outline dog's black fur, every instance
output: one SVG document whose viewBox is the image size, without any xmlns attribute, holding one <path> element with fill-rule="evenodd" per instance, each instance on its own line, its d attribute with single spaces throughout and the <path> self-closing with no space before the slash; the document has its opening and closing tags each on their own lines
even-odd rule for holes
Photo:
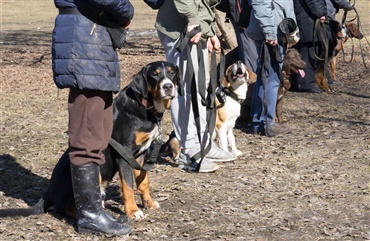
<svg viewBox="0 0 370 241">
<path fill-rule="evenodd" d="M 113 129 L 112 138 L 128 149 L 136 159 L 143 165 L 146 153 L 153 140 L 160 134 L 158 128 L 158 121 L 162 116 L 165 109 L 169 108 L 170 101 L 175 95 L 176 87 L 179 83 L 179 70 L 177 66 L 167 62 L 154 62 L 144 66 L 139 73 L 135 75 L 131 83 L 122 90 L 114 100 L 113 104 L 114 110 Z M 37 203 L 33 206 L 23 209 L 4 209 L 0 210 L 0 217 L 37 215 L 49 211 L 52 206 L 54 211 L 69 216 L 75 216 L 75 207 L 70 169 L 69 149 L 62 156 L 54 168 L 50 180 L 48 188 Z M 140 211 L 136 205 L 135 200 L 127 198 L 127 192 L 133 192 L 133 173 L 136 172 L 135 176 L 138 189 L 141 182 L 147 181 L 147 173 L 144 171 L 134 171 L 132 167 L 109 145 L 104 151 L 106 162 L 100 166 L 101 181 L 102 189 L 104 189 L 118 171 L 121 183 L 122 197 L 125 203 L 125 209 L 126 215 L 133 217 Z M 142 193 L 143 204 L 155 209 L 157 205 L 149 196 L 149 190 L 140 190 Z"/>
</svg>

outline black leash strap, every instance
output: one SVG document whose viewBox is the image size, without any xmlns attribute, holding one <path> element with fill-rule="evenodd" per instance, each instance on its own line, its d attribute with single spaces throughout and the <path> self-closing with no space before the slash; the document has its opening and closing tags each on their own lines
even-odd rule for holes
<svg viewBox="0 0 370 241">
<path fill-rule="evenodd" d="M 329 45 L 329 31 L 326 27 L 325 22 L 323 25 L 320 21 L 320 19 L 317 19 L 315 23 L 314 31 L 313 36 L 313 42 L 314 54 L 317 60 L 324 61 L 324 73 L 326 73 L 328 66 Z M 317 31 L 319 32 L 321 39 L 323 43 L 324 49 L 325 51 L 324 58 L 323 58 L 316 53 L 316 45 L 315 36 L 317 35 Z"/>
<path fill-rule="evenodd" d="M 264 89 L 266 89 L 267 79 L 267 75 L 265 74 L 269 71 L 270 61 L 270 56 L 267 44 L 264 42 L 263 42 L 261 47 L 260 54 L 260 66 L 261 78 Z M 263 95 L 263 102 L 264 106 L 268 106 L 267 99 L 266 95 Z M 264 108 L 265 110 L 265 112 L 267 112 L 266 108 Z"/>
<path fill-rule="evenodd" d="M 132 154 L 128 151 L 126 147 L 124 147 L 118 142 L 112 138 L 110 138 L 109 144 L 113 147 L 122 158 L 133 168 L 137 170 L 148 171 L 152 168 L 154 164 L 152 163 L 147 163 L 147 162 L 142 166 L 138 163 Z"/>
<path fill-rule="evenodd" d="M 190 38 L 201 31 L 199 26 L 188 33 L 184 31 L 178 44 L 176 48 L 179 52 L 183 52 L 187 48 L 187 70 L 188 74 L 191 78 L 191 86 L 192 106 L 194 117 L 194 119 L 197 129 L 198 140 L 200 144 L 200 152 L 196 153 L 191 159 L 192 162 L 195 162 L 200 159 L 197 165 L 196 172 L 199 172 L 200 167 L 203 160 L 205 156 L 211 148 L 211 144 L 212 132 L 214 128 L 215 124 L 216 115 L 215 108 L 210 108 L 211 105 L 215 105 L 214 100 L 212 101 L 206 98 L 205 94 L 206 92 L 206 81 L 203 51 L 202 48 L 202 43 L 200 42 L 194 45 L 189 42 Z M 202 138 L 201 131 L 200 115 L 199 108 L 199 104 L 208 107 L 206 108 L 214 109 L 207 117 L 207 125 L 205 129 L 204 137 L 210 136 L 208 138 Z M 197 50 L 198 74 L 198 84 L 196 81 L 193 64 L 191 56 L 191 48 L 196 46 Z M 214 98 L 213 94 L 216 87 L 215 83 L 210 83 L 211 91 L 208 87 L 208 97 Z M 198 93 L 201 97 L 201 103 L 198 103 Z M 207 147 L 205 141 L 209 139 Z M 213 78 L 212 76 L 211 80 L 218 80 Z"/>
</svg>

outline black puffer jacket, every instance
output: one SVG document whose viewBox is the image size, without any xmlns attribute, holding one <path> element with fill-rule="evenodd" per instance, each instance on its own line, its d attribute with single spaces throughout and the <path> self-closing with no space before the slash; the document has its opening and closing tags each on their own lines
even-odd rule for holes
<svg viewBox="0 0 370 241">
<path fill-rule="evenodd" d="M 325 0 L 293 0 L 294 4 L 294 9 L 296 17 L 297 24 L 299 28 L 300 38 L 300 42 L 303 43 L 312 42 L 315 23 L 316 20 L 323 16 L 327 16 L 327 10 Z"/>
<path fill-rule="evenodd" d="M 120 89 L 120 71 L 117 54 L 113 48 L 111 40 L 106 28 L 104 25 L 107 23 L 125 26 L 130 23 L 134 13 L 133 5 L 127 0 L 54 0 L 55 6 L 59 9 L 64 9 L 68 8 L 77 9 L 82 14 L 59 14 L 56 18 L 53 34 L 52 51 L 52 64 L 54 81 L 58 88 L 72 88 L 118 92 Z M 99 17 L 99 14 L 104 11 L 103 17 Z M 94 27 L 96 20 L 99 23 Z"/>
</svg>

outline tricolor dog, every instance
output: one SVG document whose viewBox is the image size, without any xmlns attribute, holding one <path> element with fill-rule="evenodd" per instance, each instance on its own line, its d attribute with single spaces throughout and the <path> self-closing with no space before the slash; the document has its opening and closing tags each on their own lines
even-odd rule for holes
<svg viewBox="0 0 370 241">
<path fill-rule="evenodd" d="M 134 178 L 136 182 L 137 189 L 140 193 L 143 205 L 151 209 L 159 208 L 159 204 L 151 198 L 149 187 L 149 180 L 147 171 L 135 169 L 125 160 L 129 156 L 136 160 L 139 165 L 143 166 L 147 161 L 147 152 L 152 143 L 157 137 L 161 135 L 161 128 L 160 124 L 164 111 L 169 108 L 171 101 L 175 96 L 176 90 L 176 86 L 179 82 L 179 70 L 177 66 L 167 62 L 153 62 L 143 67 L 140 72 L 136 74 L 130 84 L 123 89 L 114 100 L 114 113 L 112 138 L 115 142 L 120 144 L 127 152 L 128 156 L 121 156 L 117 150 L 110 145 L 103 151 L 107 162 L 100 166 L 101 184 L 102 193 L 118 171 L 119 175 L 120 185 L 125 214 L 131 218 L 143 218 L 144 215 L 137 205 L 134 196 Z M 0 217 L 13 216 L 26 216 L 40 214 L 48 211 L 53 206 L 54 211 L 69 216 L 75 216 L 75 205 L 73 194 L 68 149 L 63 155 L 56 165 L 53 171 L 48 188 L 40 199 L 38 203 L 26 209 L 6 209 L 0 210 Z"/>
<path fill-rule="evenodd" d="M 240 61 L 236 61 L 226 69 L 222 83 L 222 88 L 226 95 L 226 100 L 223 106 L 217 108 L 216 124 L 215 129 L 216 139 L 217 139 L 221 149 L 228 152 L 228 147 L 230 146 L 232 152 L 238 156 L 243 153 L 237 149 L 233 132 L 236 120 L 240 115 L 241 104 L 246 97 L 248 86 L 249 85 L 255 82 L 257 77 L 255 73 L 250 70 Z M 219 105 L 218 101 L 216 100 L 217 105 Z"/>
</svg>

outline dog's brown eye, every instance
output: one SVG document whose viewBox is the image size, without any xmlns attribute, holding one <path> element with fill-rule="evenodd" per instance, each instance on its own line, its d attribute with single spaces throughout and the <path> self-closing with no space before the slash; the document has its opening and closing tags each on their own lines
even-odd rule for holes
<svg viewBox="0 0 370 241">
<path fill-rule="evenodd" d="M 160 72 L 161 71 L 157 70 L 155 72 L 154 71 L 152 75 L 155 76 L 159 76 Z"/>
</svg>

